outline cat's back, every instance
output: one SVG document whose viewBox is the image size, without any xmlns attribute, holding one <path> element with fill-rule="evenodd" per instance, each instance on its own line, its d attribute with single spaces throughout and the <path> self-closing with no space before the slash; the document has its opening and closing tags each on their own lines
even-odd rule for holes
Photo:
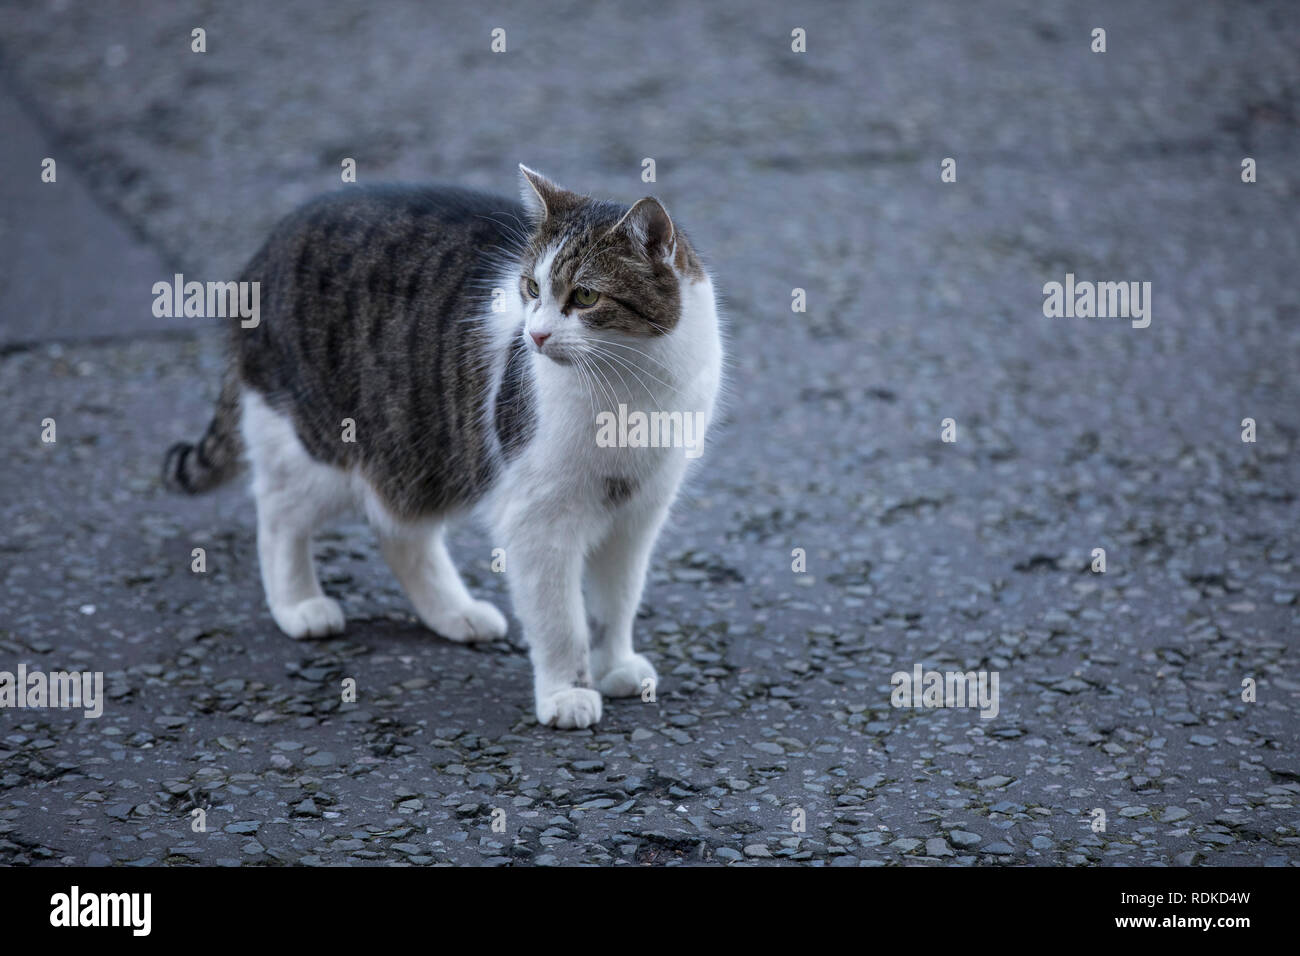
<svg viewBox="0 0 1300 956">
<path fill-rule="evenodd" d="M 455 477 L 479 485 L 488 470 L 486 441 L 476 431 L 488 385 L 484 351 L 489 339 L 477 320 L 486 311 L 499 266 L 525 233 L 524 211 L 517 201 L 453 186 L 391 186 L 352 187 L 311 200 L 280 222 L 243 272 L 243 280 L 260 282 L 261 323 L 254 329 L 233 328 L 235 361 L 243 384 L 260 392 L 271 406 L 291 415 L 300 438 L 316 459 L 343 465 L 366 462 L 394 486 L 384 489 L 394 504 L 414 507 L 416 500 L 444 499 Z M 401 449 L 439 447 L 461 474 L 435 474 L 403 459 Z M 355 421 L 356 442 L 340 443 L 340 422 Z"/>
<path fill-rule="evenodd" d="M 321 229 L 338 230 L 340 236 L 350 235 L 350 230 L 380 228 L 385 235 L 430 235 L 427 230 L 458 232 L 462 237 L 479 235 L 487 237 L 498 234 L 506 224 L 517 230 L 523 227 L 523 211 L 518 201 L 490 193 L 453 185 L 435 184 L 383 184 L 367 186 L 351 186 L 314 197 L 283 218 L 271 232 L 272 241 L 288 238 L 305 230 Z"/>
<path fill-rule="evenodd" d="M 513 247 L 525 231 L 523 208 L 515 200 L 454 186 L 383 185 L 348 188 L 314 198 L 281 220 L 245 270 L 245 279 L 262 281 L 264 295 L 290 291 L 302 295 L 362 280 L 368 289 L 412 295 L 430 290 L 419 281 L 440 279 L 449 287 L 460 269 L 468 272 L 485 265 Z"/>
</svg>

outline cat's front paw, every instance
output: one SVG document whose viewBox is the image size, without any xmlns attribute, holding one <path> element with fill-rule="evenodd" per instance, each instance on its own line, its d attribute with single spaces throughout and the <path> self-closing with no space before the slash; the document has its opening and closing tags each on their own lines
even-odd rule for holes
<svg viewBox="0 0 1300 956">
<path fill-rule="evenodd" d="M 464 606 L 439 614 L 426 622 L 434 632 L 449 640 L 468 643 L 497 640 L 505 637 L 508 627 L 506 619 L 497 608 L 487 601 L 475 600 Z"/>
<path fill-rule="evenodd" d="M 623 658 L 615 660 L 605 672 L 597 675 L 596 685 L 601 694 L 612 697 L 630 697 L 644 694 L 647 689 L 652 693 L 657 685 L 657 674 L 649 660 L 640 654 L 633 653 Z"/>
<path fill-rule="evenodd" d="M 294 639 L 319 638 L 341 633 L 345 626 L 345 619 L 339 603 L 330 598 L 321 595 L 294 604 L 271 609 L 276 623 L 285 634 Z"/>
<path fill-rule="evenodd" d="M 586 688 L 571 687 L 540 696 L 536 699 L 536 713 L 539 723 L 559 729 L 583 729 L 596 723 L 601 719 L 602 707 L 601 695 L 596 691 Z"/>
</svg>

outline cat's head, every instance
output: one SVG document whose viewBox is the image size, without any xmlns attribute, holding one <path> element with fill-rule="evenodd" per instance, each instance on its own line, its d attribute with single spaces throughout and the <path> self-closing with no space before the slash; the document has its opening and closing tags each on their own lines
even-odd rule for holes
<svg viewBox="0 0 1300 956">
<path fill-rule="evenodd" d="M 601 347 L 601 341 L 647 341 L 672 334 L 680 319 L 684 298 L 683 284 L 702 280 L 704 271 L 684 235 L 677 230 L 662 202 L 649 196 L 628 207 L 571 192 L 521 164 L 521 194 L 533 228 L 519 259 L 518 290 L 525 318 L 524 338 L 530 348 L 561 363 L 571 360 L 574 353 Z"/>
</svg>

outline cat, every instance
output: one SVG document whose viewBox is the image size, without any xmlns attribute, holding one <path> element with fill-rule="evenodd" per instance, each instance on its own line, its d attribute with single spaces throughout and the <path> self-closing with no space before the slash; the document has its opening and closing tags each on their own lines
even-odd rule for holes
<svg viewBox="0 0 1300 956">
<path fill-rule="evenodd" d="M 377 533 L 381 551 L 425 626 L 452 641 L 491 641 L 507 635 L 507 621 L 495 606 L 468 593 L 443 542 L 447 519 L 475 509 L 485 517 L 503 554 L 508 589 L 533 663 L 535 718 L 555 728 L 586 728 L 602 717 L 602 697 L 642 696 L 658 682 L 652 662 L 634 650 L 633 629 L 653 546 L 694 456 L 670 441 L 598 440 L 597 420 L 628 409 L 699 421 L 701 434 L 714 417 L 722 378 L 724 346 L 712 279 L 685 234 L 653 196 L 627 206 L 580 195 L 521 165 L 521 202 L 454 187 L 354 187 L 310 202 L 281 222 L 244 271 L 243 281 L 260 281 L 260 322 L 252 329 L 232 323 L 231 357 L 213 419 L 200 442 L 173 445 L 164 462 L 164 484 L 191 495 L 214 488 L 250 465 L 262 581 L 272 617 L 292 639 L 324 637 L 344 630 L 343 610 L 320 588 L 310 552 L 313 529 L 350 508 L 360 508 Z"/>
</svg>

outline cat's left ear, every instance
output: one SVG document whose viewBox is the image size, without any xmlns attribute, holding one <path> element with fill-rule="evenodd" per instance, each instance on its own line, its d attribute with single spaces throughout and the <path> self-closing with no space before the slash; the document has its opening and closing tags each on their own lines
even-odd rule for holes
<svg viewBox="0 0 1300 956">
<path fill-rule="evenodd" d="M 646 197 L 636 202 L 613 229 L 622 232 L 630 237 L 652 261 L 672 260 L 675 248 L 675 228 L 666 209 L 660 201 L 653 197 Z"/>
<path fill-rule="evenodd" d="M 519 167 L 521 175 L 521 198 L 528 213 L 537 223 L 565 208 L 580 202 L 582 197 L 560 186 L 541 174 L 520 163 Z"/>
</svg>

